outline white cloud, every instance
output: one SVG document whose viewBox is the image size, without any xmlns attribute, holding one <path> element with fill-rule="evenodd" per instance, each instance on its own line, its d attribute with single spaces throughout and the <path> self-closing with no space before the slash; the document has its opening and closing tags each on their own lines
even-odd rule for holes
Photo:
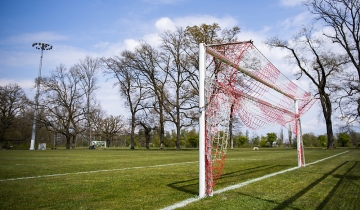
<svg viewBox="0 0 360 210">
<path fill-rule="evenodd" d="M 36 50 L 30 53 L 25 51 L 20 51 L 10 50 L 4 51 L 6 50 L 0 50 L 0 54 L 3 56 L 0 56 L 0 64 L 2 65 L 19 67 L 21 66 L 32 65 L 38 64 L 40 56 L 40 53 L 37 51 Z"/>
<path fill-rule="evenodd" d="M 138 41 L 131 39 L 127 39 L 124 41 L 125 45 L 125 49 L 128 50 L 133 50 L 139 45 L 139 41 Z"/>
<path fill-rule="evenodd" d="M 167 17 L 164 17 L 160 18 L 160 19 L 156 21 L 155 26 L 159 31 L 164 31 L 168 30 L 172 31 L 176 30 L 176 26 L 175 25 L 171 19 Z"/>
<path fill-rule="evenodd" d="M 168 30 L 172 31 L 176 30 L 176 27 L 182 27 L 184 28 L 188 26 L 199 25 L 204 23 L 206 24 L 210 24 L 217 23 L 223 28 L 229 28 L 233 27 L 237 25 L 237 20 L 231 17 L 227 16 L 220 18 L 208 15 L 198 15 L 194 16 L 188 16 L 171 19 L 168 17 L 162 17 L 156 21 L 155 26 L 158 31 L 161 32 Z"/>
<path fill-rule="evenodd" d="M 153 34 L 149 34 L 144 36 L 143 39 L 145 41 L 151 45 L 151 46 L 156 47 L 160 46 L 161 44 L 161 39 L 159 35 L 160 34 L 155 33 Z"/>
<path fill-rule="evenodd" d="M 304 26 L 310 25 L 311 21 L 313 20 L 312 15 L 309 11 L 305 11 L 293 17 L 286 18 L 285 20 L 280 23 L 280 24 L 283 28 L 283 30 L 288 30 L 296 28 L 295 29 L 295 33 L 296 31 L 296 30 Z"/>
<path fill-rule="evenodd" d="M 15 83 L 22 87 L 23 88 L 34 88 L 34 80 L 30 80 L 26 79 L 20 80 L 10 79 L 4 78 L 0 78 L 0 84 L 3 85 L 15 84 Z"/>
<path fill-rule="evenodd" d="M 213 16 L 207 15 L 199 15 L 197 16 L 188 16 L 179 18 L 175 18 L 173 21 L 177 27 L 184 27 L 188 26 L 199 25 L 203 23 L 208 24 L 218 23 L 222 28 L 229 28 L 233 27 L 237 25 L 237 20 L 229 16 L 226 16 L 222 18 L 218 18 Z"/>
<path fill-rule="evenodd" d="M 280 0 L 280 4 L 284 6 L 291 7 L 297 6 L 303 4 L 301 3 L 305 1 L 303 0 Z"/>
<path fill-rule="evenodd" d="M 137 41 L 133 39 L 126 39 L 123 41 L 114 43 L 106 42 L 100 42 L 94 45 L 94 46 L 97 50 L 96 53 L 92 53 L 94 57 L 95 56 L 104 57 L 109 57 L 113 56 L 118 55 L 123 51 L 125 50 L 129 50 L 131 51 L 135 49 L 139 44 L 139 41 Z M 86 52 L 89 54 L 90 54 L 90 52 Z"/>
<path fill-rule="evenodd" d="M 100 42 L 96 44 L 93 46 L 97 49 L 102 49 L 100 50 L 108 48 L 111 44 L 110 42 Z"/>
<path fill-rule="evenodd" d="M 0 86 L 5 86 L 11 84 L 18 84 L 24 91 L 26 95 L 29 99 L 33 99 L 35 96 L 36 89 L 35 88 L 35 79 L 31 80 L 32 79 L 14 79 L 0 78 Z"/>
<path fill-rule="evenodd" d="M 322 121 L 322 120 L 318 118 L 319 114 L 319 110 L 318 107 L 313 107 L 308 111 L 310 112 L 306 113 L 302 119 L 302 126 L 303 134 L 308 133 L 313 133 L 316 135 L 321 135 L 326 133 L 326 129 L 325 125 Z"/>
</svg>

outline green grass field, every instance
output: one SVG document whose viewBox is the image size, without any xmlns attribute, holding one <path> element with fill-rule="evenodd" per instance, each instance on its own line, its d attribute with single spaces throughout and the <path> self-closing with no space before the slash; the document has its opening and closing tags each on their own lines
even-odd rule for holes
<svg viewBox="0 0 360 210">
<path fill-rule="evenodd" d="M 159 209 L 167 207 L 190 198 L 196 198 L 198 194 L 198 150 L 138 150 L 118 149 L 96 150 L 76 149 L 78 150 L 54 150 L 38 151 L 16 150 L 0 150 L 0 209 Z M 227 191 L 186 205 L 183 209 L 360 209 L 360 149 L 338 149 L 330 150 L 305 148 L 306 164 L 348 151 L 345 153 L 329 159 L 252 183 L 237 189 Z M 229 150 L 223 176 L 219 179 L 214 191 L 273 173 L 292 168 L 297 166 L 297 154 L 295 149 L 262 149 L 258 151 L 253 151 L 249 149 Z"/>
</svg>

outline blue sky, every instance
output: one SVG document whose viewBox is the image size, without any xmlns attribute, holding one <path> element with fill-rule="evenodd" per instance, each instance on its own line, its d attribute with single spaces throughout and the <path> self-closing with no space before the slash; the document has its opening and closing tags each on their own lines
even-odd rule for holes
<svg viewBox="0 0 360 210">
<path fill-rule="evenodd" d="M 33 98 L 35 93 L 34 80 L 37 76 L 39 66 L 40 52 L 30 45 L 35 42 L 45 42 L 53 45 L 53 50 L 44 52 L 42 75 L 46 76 L 50 75 L 50 71 L 62 63 L 68 68 L 87 55 L 95 57 L 108 57 L 113 56 L 126 49 L 134 49 L 140 40 L 144 40 L 157 47 L 159 43 L 158 34 L 166 30 L 170 30 L 176 27 L 184 27 L 205 23 L 210 24 L 216 22 L 223 28 L 238 26 L 242 29 L 238 40 L 253 40 L 258 49 L 282 72 L 292 79 L 296 79 L 293 75 L 294 69 L 284 59 L 286 52 L 276 49 L 271 51 L 262 43 L 268 38 L 276 36 L 286 39 L 291 38 L 299 28 L 311 22 L 311 15 L 299 0 L 257 0 L 253 1 L 237 0 L 212 1 L 196 0 L 45 0 L 1 0 L 0 8 L 0 85 L 16 83 L 23 87 L 29 98 Z M 116 115 L 125 113 L 122 100 L 117 93 L 117 89 L 112 87 L 113 81 L 107 80 L 107 76 L 101 74 L 96 97 L 108 114 Z M 318 116 L 318 105 L 314 105 L 310 112 L 303 117 L 303 133 L 309 133 L 322 134 L 326 133 L 323 121 Z M 296 82 L 304 89 L 308 89 L 309 83 L 305 80 Z M 274 132 L 280 132 L 278 127 L 270 129 Z"/>
</svg>

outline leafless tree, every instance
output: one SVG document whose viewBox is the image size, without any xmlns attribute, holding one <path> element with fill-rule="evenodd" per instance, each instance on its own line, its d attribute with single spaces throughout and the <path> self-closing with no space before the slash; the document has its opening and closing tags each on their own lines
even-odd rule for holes
<svg viewBox="0 0 360 210">
<path fill-rule="evenodd" d="M 193 125 L 194 115 L 197 117 L 195 108 L 198 108 L 196 97 L 196 92 L 192 87 L 191 82 L 192 76 L 187 70 L 190 66 L 190 62 L 184 50 L 185 46 L 185 34 L 182 28 L 179 28 L 173 32 L 168 31 L 161 34 L 162 42 L 161 48 L 163 53 L 162 58 L 164 59 L 164 63 L 168 63 L 168 78 L 167 87 L 171 90 L 165 99 L 165 105 L 164 107 L 169 117 L 169 120 L 176 126 L 176 146 L 178 150 L 180 147 L 181 129 L 188 126 Z"/>
<path fill-rule="evenodd" d="M 96 140 L 100 138 L 100 140 L 103 134 L 102 131 L 102 123 L 103 121 L 106 117 L 106 112 L 103 110 L 102 109 L 98 103 L 98 106 L 92 110 L 96 110 L 92 113 L 91 118 L 92 123 L 93 121 L 92 132 L 93 138 Z M 90 143 L 91 145 L 91 142 Z"/>
<path fill-rule="evenodd" d="M 323 115 L 326 125 L 328 141 L 328 148 L 332 148 L 333 146 L 334 139 L 332 123 L 332 113 L 333 115 L 332 102 L 330 96 L 331 92 L 329 89 L 333 83 L 330 81 L 342 72 L 344 66 L 347 62 L 346 57 L 331 52 L 327 49 L 323 47 L 323 40 L 315 37 L 311 37 L 312 33 L 311 29 L 303 28 L 291 41 L 292 45 L 288 42 L 275 37 L 268 40 L 267 43 L 270 47 L 282 48 L 288 50 L 290 59 L 297 65 L 300 70 L 297 74 L 299 80 L 304 74 L 316 88 L 315 93 L 320 99 Z"/>
<path fill-rule="evenodd" d="M 96 103 L 93 93 L 98 87 L 96 86 L 97 80 L 97 79 L 96 75 L 101 68 L 102 63 L 100 59 L 98 58 L 93 58 L 89 56 L 87 56 L 82 60 L 80 60 L 76 65 L 75 63 L 74 69 L 78 75 L 79 76 L 80 86 L 85 94 L 86 105 L 85 116 L 87 124 L 86 126 L 87 130 L 86 135 L 85 135 L 87 140 L 90 146 L 92 126 L 91 118 L 91 116 L 95 110 L 91 110 L 91 102 Z"/>
<path fill-rule="evenodd" d="M 83 132 L 83 128 L 79 126 L 81 121 L 84 120 L 84 111 L 83 107 L 84 103 L 83 99 L 84 93 L 79 86 L 80 77 L 73 68 L 69 70 L 63 65 L 59 65 L 52 73 L 51 76 L 42 78 L 41 83 L 42 91 L 44 92 L 42 95 L 40 106 L 44 114 L 40 116 L 40 121 L 46 125 L 48 129 L 65 136 L 66 140 L 66 149 L 70 149 L 70 144 L 73 150 L 75 146 L 76 137 L 79 133 Z"/>
<path fill-rule="evenodd" d="M 124 121 L 123 116 L 119 115 L 120 116 L 115 116 L 111 115 L 108 117 L 104 118 L 101 124 L 101 129 L 106 141 L 107 146 L 109 147 L 111 144 L 115 135 L 119 134 L 124 127 Z"/>
<path fill-rule="evenodd" d="M 308 7 L 309 11 L 316 15 L 317 20 L 321 21 L 325 26 L 329 27 L 333 30 L 329 32 L 324 31 L 323 34 L 333 42 L 339 45 L 346 53 L 353 68 L 349 68 L 349 71 L 343 73 L 342 84 L 334 87 L 333 91 L 337 91 L 338 95 L 336 101 L 343 117 L 350 123 L 355 122 L 360 122 L 360 0 L 307 0 L 304 4 Z"/>
<path fill-rule="evenodd" d="M 135 149 L 134 137 L 135 133 L 136 123 L 137 118 L 136 117 L 137 113 L 141 110 L 146 106 L 146 101 L 150 96 L 149 90 L 144 87 L 143 82 L 136 70 L 131 68 L 131 60 L 126 59 L 126 56 L 122 57 L 117 56 L 113 58 L 102 59 L 106 67 L 105 73 L 110 75 L 117 80 L 115 84 L 119 86 L 120 95 L 126 99 L 125 105 L 128 107 L 131 114 L 130 119 L 131 129 L 130 134 L 131 138 L 130 143 L 130 149 Z M 124 52 L 125 55 L 131 52 Z"/>
<path fill-rule="evenodd" d="M 29 107 L 29 101 L 24 92 L 20 86 L 16 84 L 10 84 L 5 86 L 0 86 L 0 149 L 2 149 L 2 145 L 6 140 L 6 136 L 11 127 L 14 123 L 17 117 L 25 110 L 28 105 Z"/>
<path fill-rule="evenodd" d="M 157 112 L 159 117 L 160 141 L 160 149 L 164 148 L 165 122 L 166 118 L 165 117 L 166 112 L 164 107 L 165 105 L 167 94 L 167 90 L 165 85 L 168 80 L 168 63 L 164 63 L 159 52 L 148 44 L 142 41 L 140 45 L 134 52 L 128 51 L 123 52 L 122 55 L 128 61 L 127 63 L 128 67 L 136 71 L 140 75 L 138 75 L 141 80 L 141 85 L 148 93 L 152 94 L 152 107 L 147 106 L 147 108 L 150 108 Z"/>
</svg>

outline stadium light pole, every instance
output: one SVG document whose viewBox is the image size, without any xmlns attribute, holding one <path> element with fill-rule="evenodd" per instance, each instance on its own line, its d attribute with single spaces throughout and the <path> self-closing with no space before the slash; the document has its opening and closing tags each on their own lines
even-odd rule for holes
<svg viewBox="0 0 360 210">
<path fill-rule="evenodd" d="M 32 46 L 39 50 L 41 50 L 41 54 L 40 61 L 38 76 L 36 81 L 37 91 L 35 97 L 35 108 L 33 122 L 32 131 L 32 135 L 31 139 L 30 148 L 29 150 L 35 150 L 35 145 L 36 127 L 36 123 L 38 112 L 38 101 L 40 92 L 39 87 L 40 89 L 40 85 L 41 73 L 42 65 L 43 51 L 46 50 L 50 50 L 52 49 L 52 45 L 46 43 L 42 43 L 40 42 L 38 43 L 33 43 Z"/>
</svg>

